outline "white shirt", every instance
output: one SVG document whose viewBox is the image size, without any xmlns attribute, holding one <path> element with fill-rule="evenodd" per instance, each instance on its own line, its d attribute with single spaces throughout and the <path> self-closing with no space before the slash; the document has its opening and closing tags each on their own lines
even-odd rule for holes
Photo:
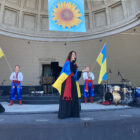
<svg viewBox="0 0 140 140">
<path fill-rule="evenodd" d="M 11 81 L 16 80 L 16 72 L 12 72 L 10 76 L 10 79 Z M 18 72 L 18 75 L 17 80 L 19 81 L 23 81 L 23 74 L 20 72 Z"/>
<path fill-rule="evenodd" d="M 88 76 L 88 72 L 84 72 L 83 74 L 83 78 L 84 80 L 89 79 Z M 95 78 L 93 73 L 91 72 L 89 72 L 89 73 L 91 80 L 94 80 Z"/>
</svg>

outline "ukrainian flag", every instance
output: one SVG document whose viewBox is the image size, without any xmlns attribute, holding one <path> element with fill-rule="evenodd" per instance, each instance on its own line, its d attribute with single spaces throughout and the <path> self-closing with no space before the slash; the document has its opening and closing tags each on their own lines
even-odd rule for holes
<svg viewBox="0 0 140 140">
<path fill-rule="evenodd" d="M 58 90 L 59 94 L 60 95 L 61 95 L 61 91 L 62 85 L 64 82 L 68 77 L 71 73 L 70 65 L 70 61 L 66 61 L 63 67 L 59 76 L 55 82 L 53 83 L 52 87 L 53 87 Z M 79 70 L 77 70 L 74 76 L 76 84 L 78 96 L 78 98 L 81 98 L 81 93 L 80 88 L 77 77 L 78 71 Z"/>
<path fill-rule="evenodd" d="M 0 57 L 1 59 L 4 55 L 4 54 L 1 48 L 0 49 Z"/>
<path fill-rule="evenodd" d="M 99 77 L 98 84 L 99 84 L 103 81 L 107 80 L 107 64 L 106 60 L 107 62 L 106 53 L 106 44 L 104 44 L 104 46 L 99 55 L 97 59 L 98 64 L 101 66 Z"/>
<path fill-rule="evenodd" d="M 60 96 L 61 94 L 61 90 L 63 82 L 66 80 L 71 73 L 70 66 L 70 61 L 66 61 L 59 76 L 55 82 L 53 83 L 52 87 L 56 88 L 58 90 L 59 94 Z"/>
</svg>

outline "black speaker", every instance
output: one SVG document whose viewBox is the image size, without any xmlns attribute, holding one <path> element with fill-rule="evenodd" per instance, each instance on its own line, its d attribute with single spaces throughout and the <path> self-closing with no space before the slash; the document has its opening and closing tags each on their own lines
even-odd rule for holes
<svg viewBox="0 0 140 140">
<path fill-rule="evenodd" d="M 52 70 L 56 71 L 57 68 L 59 64 L 59 62 L 51 62 L 51 66 Z"/>
<path fill-rule="evenodd" d="M 59 66 L 59 62 L 51 62 L 51 65 L 52 73 L 55 78 L 55 80 L 56 80 L 60 73 L 62 68 L 60 67 Z"/>
<path fill-rule="evenodd" d="M 4 93 L 4 90 L 0 90 L 0 95 L 1 97 Z"/>
<path fill-rule="evenodd" d="M 140 97 L 138 98 L 134 98 L 133 101 L 132 101 L 127 105 L 135 107 L 140 107 Z"/>
<path fill-rule="evenodd" d="M 0 113 L 5 112 L 5 108 L 0 104 Z"/>
</svg>

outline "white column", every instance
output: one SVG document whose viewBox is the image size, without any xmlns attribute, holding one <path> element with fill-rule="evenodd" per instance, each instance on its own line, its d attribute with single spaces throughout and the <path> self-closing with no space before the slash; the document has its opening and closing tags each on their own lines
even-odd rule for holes
<svg viewBox="0 0 140 140">
<path fill-rule="evenodd" d="M 19 16 L 19 28 L 22 28 L 23 16 L 23 12 L 25 0 L 21 0 L 21 4 Z"/>
<path fill-rule="evenodd" d="M 3 21 L 4 9 L 5 4 L 5 0 L 3 0 L 1 3 L 0 18 L 0 25 Z"/>
<path fill-rule="evenodd" d="M 111 23 L 111 15 L 110 10 L 107 3 L 107 0 L 104 0 L 104 2 L 106 9 L 105 8 L 106 12 L 107 24 L 108 25 L 112 24 Z"/>
<path fill-rule="evenodd" d="M 41 0 L 39 0 L 38 3 L 38 10 L 37 21 L 37 25 L 36 28 L 37 26 L 37 31 L 40 31 L 40 16 L 41 4 Z"/>
<path fill-rule="evenodd" d="M 123 9 L 124 16 L 125 20 L 128 16 L 128 14 L 126 4 L 126 0 L 121 0 Z"/>
<path fill-rule="evenodd" d="M 93 27 L 94 29 L 93 24 L 92 11 L 91 0 L 87 0 L 88 7 L 89 19 L 89 27 L 91 31 L 93 31 Z"/>
</svg>

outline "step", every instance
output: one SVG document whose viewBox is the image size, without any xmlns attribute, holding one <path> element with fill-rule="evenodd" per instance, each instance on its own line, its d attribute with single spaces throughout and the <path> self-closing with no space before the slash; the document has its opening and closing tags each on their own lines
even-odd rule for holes
<svg viewBox="0 0 140 140">
<path fill-rule="evenodd" d="M 33 100 L 35 101 L 31 100 L 23 100 L 23 102 L 22 100 L 23 104 L 59 104 L 59 100 Z"/>
<path fill-rule="evenodd" d="M 38 100 L 53 100 L 51 99 L 55 100 L 59 100 L 59 96 L 29 96 L 27 97 L 23 96 L 23 98 L 22 96 L 23 100 L 29 100 L 27 99 Z"/>
<path fill-rule="evenodd" d="M 22 98 L 26 100 L 27 99 L 37 100 L 35 99 L 39 100 L 48 100 L 55 99 L 59 99 L 59 96 L 53 95 L 55 96 L 22 96 Z M 9 96 L 0 96 L 0 99 L 9 99 L 11 97 Z"/>
<path fill-rule="evenodd" d="M 59 102 L 59 96 L 53 95 L 55 96 L 51 95 L 49 96 L 23 96 L 23 100 L 22 98 L 23 104 L 58 104 Z M 10 97 L 8 96 L 1 96 L 0 98 L 0 102 L 10 102 Z M 94 97 L 94 101 L 97 101 L 102 99 L 102 97 Z M 82 96 L 81 100 L 82 104 L 84 102 L 84 98 Z M 90 98 L 89 97 L 87 101 L 90 102 Z M 15 102 L 16 103 L 18 103 L 17 99 Z"/>
</svg>

